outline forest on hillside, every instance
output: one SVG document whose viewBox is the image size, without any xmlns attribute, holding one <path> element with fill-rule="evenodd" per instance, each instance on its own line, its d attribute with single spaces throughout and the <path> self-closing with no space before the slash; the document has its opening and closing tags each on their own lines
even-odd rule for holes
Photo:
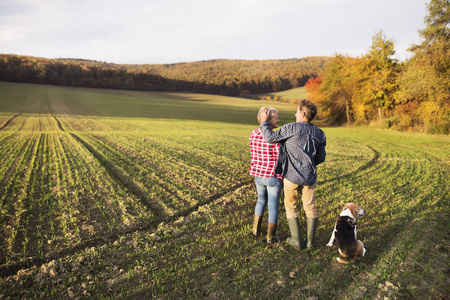
<svg viewBox="0 0 450 300">
<path fill-rule="evenodd" d="M 372 37 L 372 44 L 367 54 L 360 57 L 351 57 L 347 55 L 337 54 L 329 62 L 321 77 L 312 78 L 306 83 L 305 87 L 312 101 L 318 103 L 322 116 L 334 124 L 353 124 L 360 125 L 373 124 L 386 128 L 392 128 L 400 130 L 413 130 L 437 133 L 449 134 L 450 126 L 450 0 L 431 0 L 427 6 L 428 14 L 425 19 L 425 28 L 419 31 L 423 41 L 418 45 L 413 45 L 409 48 L 413 55 L 410 59 L 405 62 L 400 63 L 394 58 L 395 52 L 395 41 L 387 38 L 381 30 Z"/>
<path fill-rule="evenodd" d="M 123 65 L 80 59 L 49 59 L 8 54 L 0 54 L 0 80 L 5 81 L 47 84 L 82 87 L 121 89 L 149 91 L 174 91 L 203 93 L 233 96 L 243 96 L 248 97 L 252 94 L 275 92 L 303 86 L 309 78 L 320 76 L 329 58 L 325 57 L 311 57 L 299 59 L 279 60 L 214 60 L 198 62 L 161 65 Z"/>
</svg>

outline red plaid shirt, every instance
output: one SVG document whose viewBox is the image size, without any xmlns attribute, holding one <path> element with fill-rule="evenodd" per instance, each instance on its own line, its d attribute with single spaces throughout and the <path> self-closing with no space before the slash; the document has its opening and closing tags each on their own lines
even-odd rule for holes
<svg viewBox="0 0 450 300">
<path fill-rule="evenodd" d="M 279 150 L 279 145 L 275 143 L 271 144 L 266 142 L 263 137 L 260 128 L 253 130 L 249 138 L 250 140 L 250 147 L 251 163 L 250 170 L 249 174 L 253 176 L 264 177 L 274 177 L 282 178 L 281 174 L 275 174 L 275 169 L 277 162 Z"/>
</svg>

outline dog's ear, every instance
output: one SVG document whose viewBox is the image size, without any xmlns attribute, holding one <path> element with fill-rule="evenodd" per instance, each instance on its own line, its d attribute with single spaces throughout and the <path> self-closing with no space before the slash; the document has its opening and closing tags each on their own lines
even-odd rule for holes
<svg viewBox="0 0 450 300">
<path fill-rule="evenodd" d="M 347 209 L 347 207 L 348 209 L 350 205 L 354 203 L 346 203 L 343 208 L 343 211 Z"/>
<path fill-rule="evenodd" d="M 356 218 L 358 215 L 358 206 L 356 204 L 352 203 L 348 203 L 347 207 L 345 208 L 350 210 L 353 217 L 354 218 Z"/>
</svg>

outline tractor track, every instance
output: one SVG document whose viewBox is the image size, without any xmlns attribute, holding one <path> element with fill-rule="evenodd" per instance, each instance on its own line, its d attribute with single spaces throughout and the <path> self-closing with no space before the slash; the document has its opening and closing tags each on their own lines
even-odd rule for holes
<svg viewBox="0 0 450 300">
<path fill-rule="evenodd" d="M 96 247 L 113 243 L 118 240 L 122 236 L 124 236 L 139 232 L 146 232 L 154 230 L 161 222 L 171 223 L 182 217 L 185 217 L 197 211 L 203 206 L 209 205 L 220 198 L 233 193 L 237 190 L 245 186 L 253 184 L 254 179 L 236 184 L 228 190 L 211 196 L 204 201 L 190 208 L 169 217 L 167 217 L 163 220 L 159 219 L 151 220 L 147 222 L 138 224 L 134 226 L 119 231 L 106 234 L 104 233 L 100 236 L 84 241 L 72 247 L 68 247 L 57 252 L 41 257 L 35 256 L 16 262 L 8 264 L 4 264 L 0 266 L 0 277 L 4 278 L 15 274 L 20 270 L 26 269 L 34 267 L 38 267 L 53 260 L 56 260 L 76 253 L 92 247 Z"/>
<path fill-rule="evenodd" d="M 31 103 L 27 105 L 23 110 L 11 117 L 7 120 L 3 122 L 0 126 L 0 131 L 4 130 L 7 126 L 8 127 L 13 120 L 21 115 L 30 107 Z"/>
</svg>

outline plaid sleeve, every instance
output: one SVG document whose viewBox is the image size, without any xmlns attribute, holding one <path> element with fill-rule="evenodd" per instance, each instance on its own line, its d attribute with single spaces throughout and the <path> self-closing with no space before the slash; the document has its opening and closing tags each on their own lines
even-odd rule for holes
<svg viewBox="0 0 450 300">
<path fill-rule="evenodd" d="M 277 162 L 279 150 L 279 145 L 275 144 L 267 143 L 264 139 L 261 132 L 260 128 L 253 130 L 250 136 L 250 151 L 251 159 L 250 170 L 249 174 L 253 176 L 264 177 L 281 177 L 281 175 L 275 173 L 275 169 Z"/>
</svg>

